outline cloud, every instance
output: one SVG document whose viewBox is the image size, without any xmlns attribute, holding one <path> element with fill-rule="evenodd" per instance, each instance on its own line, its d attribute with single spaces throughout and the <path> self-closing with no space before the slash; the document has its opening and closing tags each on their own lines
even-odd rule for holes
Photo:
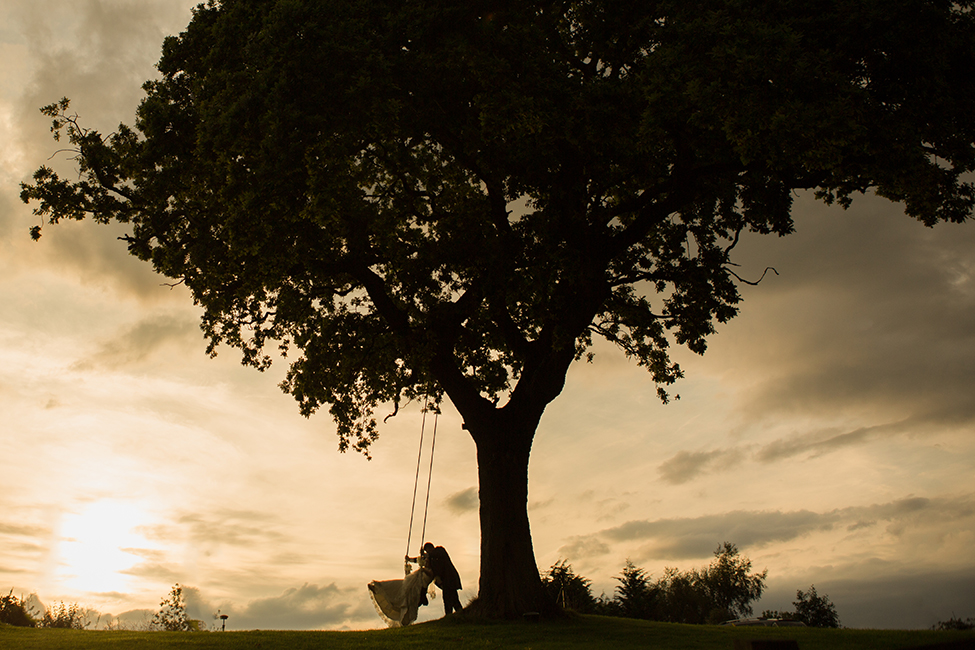
<svg viewBox="0 0 975 650">
<path fill-rule="evenodd" d="M 893 435 L 910 430 L 911 419 L 895 423 L 859 428 L 847 432 L 836 434 L 834 430 L 818 431 L 794 436 L 790 438 L 777 440 L 762 447 L 756 455 L 757 460 L 768 463 L 808 453 L 817 456 L 841 450 L 848 447 L 864 444 L 880 437 Z"/>
<path fill-rule="evenodd" d="M 280 595 L 253 599 L 242 605 L 208 597 L 201 588 L 180 583 L 188 618 L 201 621 L 211 629 L 219 629 L 221 621 L 217 617 L 217 612 L 228 616 L 227 630 L 267 629 L 288 630 L 360 628 L 371 626 L 378 620 L 364 587 L 340 587 L 334 582 L 324 586 L 309 583 L 286 589 Z M 101 628 L 110 623 L 120 624 L 123 629 L 143 629 L 148 625 L 157 609 L 132 609 L 115 616 L 109 614 L 101 616 Z M 127 598 L 127 594 L 109 594 L 123 601 Z"/>
<path fill-rule="evenodd" d="M 478 510 L 479 504 L 478 488 L 474 486 L 452 494 L 447 497 L 444 502 L 448 509 L 456 514 L 461 514 Z"/>
<path fill-rule="evenodd" d="M 610 547 L 607 543 L 595 536 L 589 535 L 585 536 L 577 536 L 570 538 L 566 544 L 559 548 L 558 552 L 561 557 L 571 560 L 581 560 L 604 555 L 610 552 Z"/>
<path fill-rule="evenodd" d="M 723 541 L 730 541 L 742 548 L 763 547 L 778 542 L 788 542 L 816 532 L 842 528 L 851 532 L 872 527 L 882 522 L 887 524 L 885 532 L 896 537 L 906 537 L 916 533 L 930 542 L 930 530 L 975 530 L 975 494 L 952 498 L 946 497 L 935 498 L 909 497 L 886 503 L 851 507 L 816 513 L 805 509 L 794 511 L 736 511 L 690 518 L 673 518 L 653 520 L 635 520 L 597 532 L 594 539 L 574 538 L 567 547 L 583 549 L 595 544 L 597 539 L 610 543 L 640 543 L 643 558 L 674 559 L 706 557 Z"/>
<path fill-rule="evenodd" d="M 285 535 L 281 532 L 278 519 L 273 515 L 263 512 L 227 509 L 201 513 L 183 513 L 177 517 L 174 524 L 162 526 L 146 527 L 145 532 L 148 539 L 160 539 L 186 537 L 194 546 L 223 545 L 251 548 L 263 548 L 272 547 L 286 539 Z"/>
<path fill-rule="evenodd" d="M 776 541 L 790 540 L 813 531 L 831 527 L 834 523 L 828 515 L 822 515 L 806 510 L 793 512 L 764 511 L 736 511 L 693 518 L 662 519 L 653 521 L 636 520 L 602 531 L 601 536 L 613 542 L 641 542 L 644 546 L 643 556 L 665 559 L 707 557 L 722 541 L 732 541 L 742 547 L 760 546 Z"/>
<path fill-rule="evenodd" d="M 259 620 L 270 628 L 289 629 L 306 629 L 314 627 L 326 627 L 340 623 L 356 610 L 356 601 L 360 602 L 364 599 L 362 594 L 358 593 L 353 594 L 353 589 L 340 589 L 333 583 L 324 587 L 306 584 L 301 587 L 288 589 L 281 596 L 255 600 L 250 603 L 240 617 L 245 620 L 250 617 Z"/>
<path fill-rule="evenodd" d="M 740 463 L 744 456 L 744 450 L 740 448 L 733 448 L 729 449 L 721 449 L 704 452 L 695 452 L 681 451 L 657 467 L 663 481 L 677 485 L 688 482 L 708 469 L 723 469 L 731 467 Z"/>
<path fill-rule="evenodd" d="M 144 319 L 112 338 L 101 342 L 94 353 L 80 360 L 73 365 L 71 369 L 81 371 L 96 369 L 105 369 L 114 370 L 142 363 L 168 345 L 175 344 L 191 349 L 195 331 L 201 339 L 197 325 L 187 319 L 169 314 L 163 314 Z"/>
<path fill-rule="evenodd" d="M 754 454 L 748 454 L 754 445 L 743 446 L 699 452 L 681 451 L 659 465 L 658 472 L 664 481 L 676 485 L 687 483 L 703 475 L 732 469 L 749 459 L 766 464 L 787 460 L 799 456 L 814 458 L 875 442 L 886 438 L 945 430 L 946 426 L 959 423 L 953 420 L 936 425 L 936 418 L 921 415 L 889 423 L 860 427 L 846 431 L 835 427 L 817 429 L 774 440 L 761 446 Z"/>
<path fill-rule="evenodd" d="M 50 538 L 51 530 L 47 527 L 14 523 L 0 522 L 0 546 L 4 551 L 0 568 L 0 575 L 7 574 L 30 574 L 34 572 L 29 567 L 37 566 L 39 560 L 46 554 L 47 548 L 43 541 Z"/>
<path fill-rule="evenodd" d="M 926 629 L 954 615 L 968 617 L 970 603 L 975 602 L 975 569 L 970 568 L 953 571 L 936 570 L 873 558 L 831 567 L 814 567 L 804 573 L 783 578 L 770 577 L 768 588 L 757 609 L 791 609 L 798 588 L 804 590 L 814 584 L 819 594 L 828 597 L 836 606 L 841 624 L 846 627 L 874 629 L 895 627 L 899 629 Z"/>
<path fill-rule="evenodd" d="M 733 370 L 726 377 L 738 397 L 739 413 L 746 422 L 775 421 L 784 417 L 858 417 L 865 428 L 912 418 L 915 424 L 968 423 L 975 421 L 975 408 L 970 397 L 975 371 L 975 229 L 944 223 L 928 230 L 902 214 L 900 207 L 869 195 L 860 200 L 856 211 L 829 210 L 806 197 L 796 200 L 796 233 L 780 240 L 752 237 L 735 249 L 744 268 L 774 266 L 780 273 L 756 287 L 743 287 L 742 314 L 713 338 L 708 363 Z"/>
<path fill-rule="evenodd" d="M 166 563 L 154 562 L 142 562 L 130 568 L 118 571 L 118 573 L 151 580 L 157 583 L 173 583 L 181 579 L 182 574 L 171 565 Z"/>
<path fill-rule="evenodd" d="M 272 514 L 248 510 L 219 509 L 212 511 L 178 513 L 167 523 L 139 526 L 134 530 L 151 542 L 163 544 L 168 550 L 149 548 L 126 548 L 121 550 L 144 560 L 122 573 L 152 580 L 158 583 L 189 582 L 195 574 L 196 563 L 202 558 L 221 556 L 233 556 L 237 573 L 235 579 L 239 588 L 245 582 L 251 585 L 261 585 L 261 579 L 254 573 L 255 567 L 280 567 L 284 565 L 296 566 L 307 563 L 307 557 L 289 550 L 290 538 L 280 519 Z M 224 582 L 233 571 L 228 568 L 221 574 Z M 178 553 L 172 553 L 177 547 L 183 549 Z"/>
<path fill-rule="evenodd" d="M 84 126 L 108 135 L 122 122 L 131 123 L 142 95 L 142 82 L 156 75 L 153 64 L 158 59 L 164 37 L 185 27 L 196 0 L 144 0 L 140 2 L 107 2 L 87 0 L 66 4 L 47 0 L 13 0 L 5 4 L 4 18 L 9 20 L 13 42 L 4 49 L 4 66 L 12 69 L 11 77 L 19 81 L 16 92 L 6 89 L 0 97 L 0 133 L 4 134 L 3 177 L 11 180 L 0 188 L 0 232 L 28 243 L 28 228 L 41 222 L 18 198 L 17 181 L 27 181 L 35 168 L 46 164 L 66 178 L 77 178 L 76 166 L 68 154 L 52 155 L 60 146 L 49 135 L 50 120 L 37 109 L 67 95 Z M 125 245 L 115 239 L 126 230 L 122 226 L 64 223 L 45 227 L 42 243 L 5 246 L 4 254 L 16 251 L 21 266 L 58 270 L 91 285 L 110 288 L 141 300 L 165 300 L 159 286 L 160 281 L 147 264 L 128 255 Z"/>
<path fill-rule="evenodd" d="M 162 562 L 165 558 L 165 552 L 158 549 L 150 549 L 126 547 L 118 549 L 123 552 L 147 560 L 155 562 Z"/>
<path fill-rule="evenodd" d="M 197 590 L 183 588 L 187 595 L 187 611 L 206 621 L 218 608 L 229 617 L 227 623 L 229 629 L 252 629 L 257 626 L 263 629 L 324 629 L 359 623 L 371 622 L 375 617 L 375 613 L 364 588 L 342 588 L 333 583 L 323 586 L 306 583 L 299 587 L 288 588 L 278 596 L 254 599 L 241 608 L 228 603 L 217 607 L 203 601 Z"/>
<path fill-rule="evenodd" d="M 41 537 L 49 534 L 50 530 L 44 527 L 27 525 L 12 524 L 0 522 L 0 535 L 20 536 L 31 537 Z"/>
</svg>

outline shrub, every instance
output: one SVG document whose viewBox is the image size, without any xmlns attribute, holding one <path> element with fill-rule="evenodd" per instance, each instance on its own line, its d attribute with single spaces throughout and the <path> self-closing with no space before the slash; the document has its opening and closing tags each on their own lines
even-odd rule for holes
<svg viewBox="0 0 975 650">
<path fill-rule="evenodd" d="M 37 622 L 32 615 L 33 613 L 32 609 L 23 597 L 14 597 L 11 590 L 6 596 L 0 596 L 0 622 L 9 625 L 21 627 L 35 627 Z"/>
<path fill-rule="evenodd" d="M 76 602 L 68 605 L 61 601 L 56 604 L 51 606 L 44 614 L 39 626 L 46 628 L 77 629 L 87 629 L 91 624 L 91 611 L 87 609 L 82 609 Z"/>
<path fill-rule="evenodd" d="M 936 625 L 932 626 L 932 629 L 942 631 L 963 631 L 975 629 L 975 618 L 968 618 L 963 620 L 953 616 L 946 621 L 939 621 Z"/>
</svg>

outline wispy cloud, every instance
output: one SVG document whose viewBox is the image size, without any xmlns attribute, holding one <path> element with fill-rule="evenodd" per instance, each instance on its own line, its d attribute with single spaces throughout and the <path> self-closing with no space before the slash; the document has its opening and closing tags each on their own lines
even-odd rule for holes
<svg viewBox="0 0 975 650">
<path fill-rule="evenodd" d="M 586 536 L 577 536 L 570 538 L 568 542 L 559 548 L 558 552 L 561 557 L 572 560 L 579 559 L 586 559 L 600 556 L 609 553 L 611 549 L 609 545 L 604 541 L 595 536 L 590 535 Z"/>
<path fill-rule="evenodd" d="M 696 452 L 681 451 L 657 467 L 662 480 L 675 485 L 686 483 L 706 471 L 713 471 L 730 468 L 740 463 L 745 455 L 745 450 L 741 448 L 730 448 Z"/>
<path fill-rule="evenodd" d="M 146 527 L 140 530 L 149 540 L 188 539 L 193 545 L 206 546 L 266 547 L 281 542 L 285 537 L 279 527 L 280 523 L 274 515 L 264 512 L 227 509 L 207 512 L 185 513 L 178 515 L 173 523 Z"/>
<path fill-rule="evenodd" d="M 178 570 L 175 566 L 167 563 L 153 562 L 141 562 L 130 568 L 119 571 L 119 573 L 149 580 L 156 583 L 163 584 L 167 584 L 176 582 L 182 579 L 182 572 Z"/>
<path fill-rule="evenodd" d="M 478 488 L 474 486 L 452 494 L 445 499 L 445 504 L 450 511 L 459 514 L 467 512 L 476 511 L 479 506 Z"/>
<path fill-rule="evenodd" d="M 170 344 L 179 344 L 184 348 L 192 348 L 194 340 L 198 342 L 203 340 L 195 323 L 185 318 L 168 314 L 163 314 L 143 319 L 109 339 L 102 341 L 95 352 L 75 363 L 71 369 L 78 371 L 97 369 L 115 370 L 144 362 Z"/>
<path fill-rule="evenodd" d="M 735 511 L 689 518 L 669 518 L 654 520 L 633 520 L 587 536 L 571 538 L 566 547 L 581 555 L 607 552 L 601 544 L 635 542 L 641 545 L 643 555 L 660 559 L 707 557 L 722 541 L 731 541 L 742 547 L 763 547 L 773 543 L 791 541 L 818 531 L 827 531 L 836 528 L 852 531 L 871 527 L 881 523 L 887 524 L 885 532 L 897 536 L 930 526 L 935 528 L 966 521 L 966 526 L 975 534 L 975 494 L 952 498 L 947 497 L 937 498 L 909 497 L 881 504 L 858 506 L 819 512 L 804 509 L 793 511 Z"/>
</svg>

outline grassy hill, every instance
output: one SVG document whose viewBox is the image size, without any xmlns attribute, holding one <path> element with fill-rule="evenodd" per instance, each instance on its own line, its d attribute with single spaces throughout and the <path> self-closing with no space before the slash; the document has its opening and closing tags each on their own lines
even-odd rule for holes
<svg viewBox="0 0 975 650">
<path fill-rule="evenodd" d="M 194 648 L 228 650 L 310 650 L 433 649 L 502 648 L 518 650 L 564 650 L 602 648 L 617 650 L 636 648 L 643 650 L 733 650 L 736 639 L 795 639 L 801 650 L 894 650 L 966 640 L 975 649 L 975 632 L 956 632 L 791 628 L 743 628 L 681 625 L 615 618 L 587 616 L 561 623 L 519 623 L 495 624 L 436 621 L 399 629 L 345 632 L 267 631 L 184 633 L 35 629 L 0 627 L 0 649 L 34 650 L 71 649 L 85 650 Z"/>
</svg>

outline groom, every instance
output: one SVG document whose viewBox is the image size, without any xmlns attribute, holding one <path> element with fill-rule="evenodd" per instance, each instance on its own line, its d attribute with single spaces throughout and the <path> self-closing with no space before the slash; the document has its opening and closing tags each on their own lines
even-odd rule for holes
<svg viewBox="0 0 975 650">
<path fill-rule="evenodd" d="M 427 542 L 423 547 L 418 558 L 420 566 L 432 577 L 435 584 L 442 590 L 445 610 L 445 615 L 462 609 L 457 593 L 462 587 L 460 576 L 450 559 L 449 555 L 444 547 Z"/>
</svg>

